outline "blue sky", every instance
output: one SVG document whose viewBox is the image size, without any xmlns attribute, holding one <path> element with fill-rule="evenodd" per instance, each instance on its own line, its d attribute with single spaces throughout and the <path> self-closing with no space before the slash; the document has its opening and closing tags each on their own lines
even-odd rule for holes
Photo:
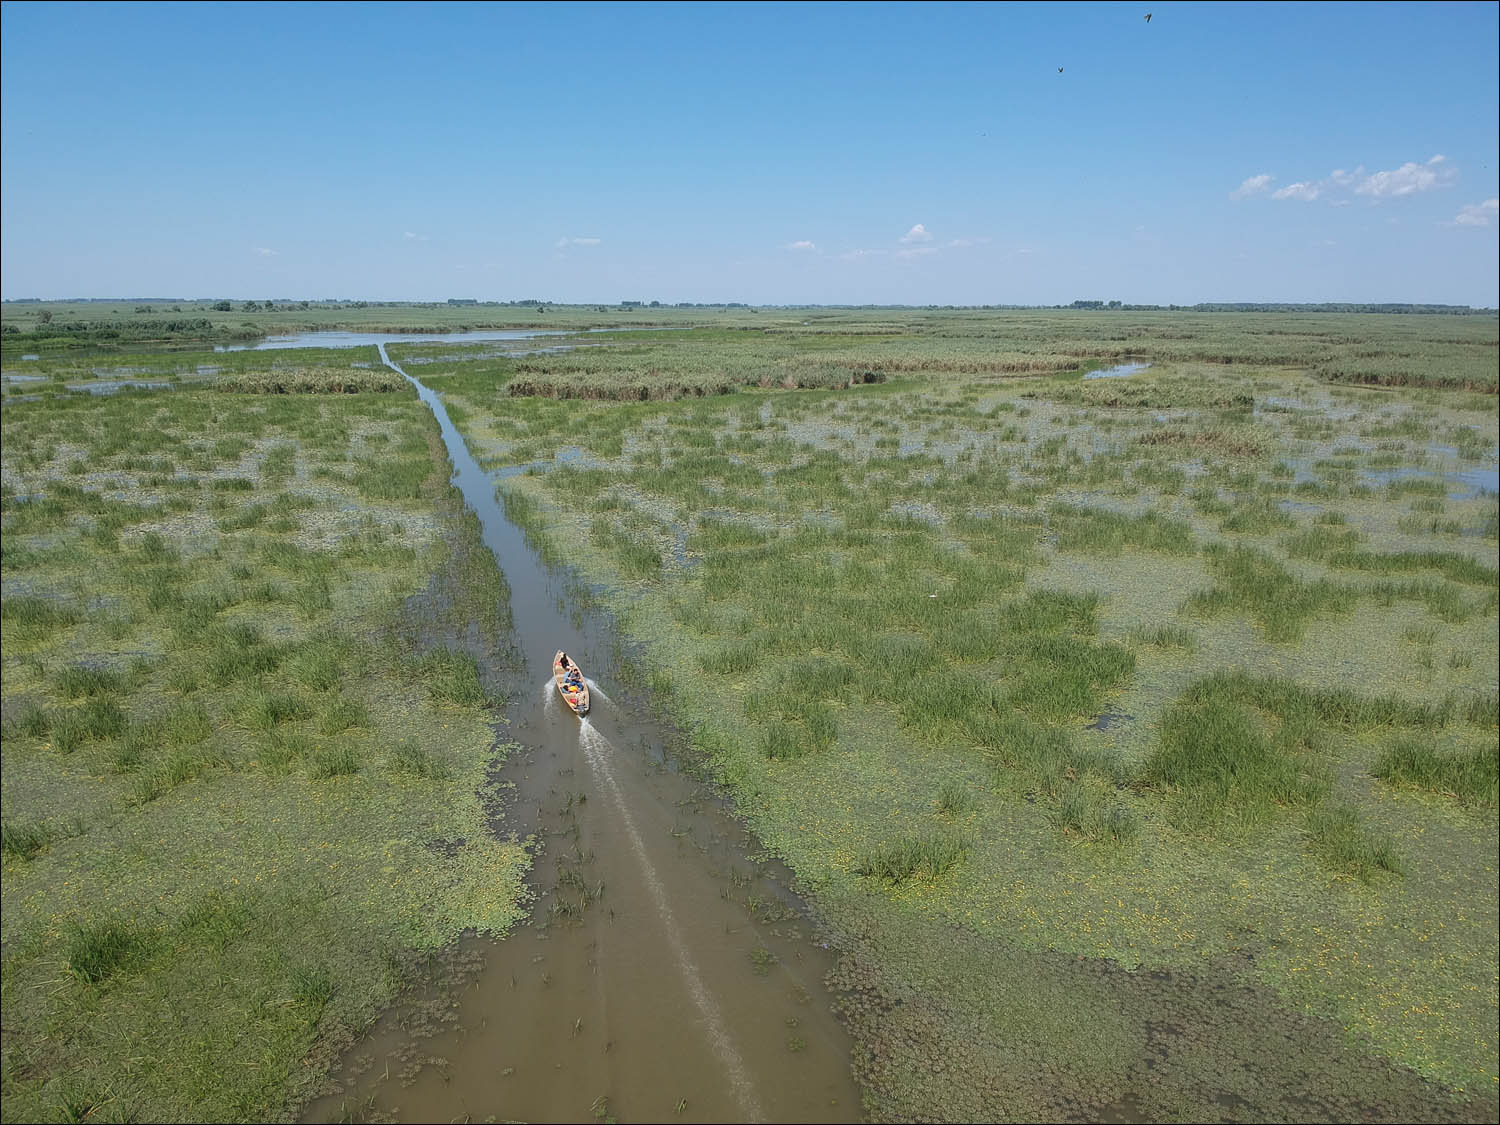
<svg viewBox="0 0 1500 1125">
<path fill-rule="evenodd" d="M 1208 300 L 1385 300 L 1497 305 L 1497 5 L 1136 4 L 212 5 L 4 4 L 0 47 L 0 292 L 5 298 L 122 295 L 712 301 L 851 303 L 1058 303 L 1080 298 L 1185 303 Z"/>
</svg>

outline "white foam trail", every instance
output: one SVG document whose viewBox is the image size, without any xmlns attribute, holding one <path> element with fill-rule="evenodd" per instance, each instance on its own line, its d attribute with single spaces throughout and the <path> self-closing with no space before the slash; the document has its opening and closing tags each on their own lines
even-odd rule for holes
<svg viewBox="0 0 1500 1125">
<path fill-rule="evenodd" d="M 550 677 L 542 684 L 542 703 L 545 714 L 549 715 L 557 709 L 559 703 L 555 687 L 555 680 Z"/>
<path fill-rule="evenodd" d="M 731 1084 L 748 1121 L 763 1121 L 764 1116 L 742 1060 L 733 1044 L 719 1008 L 707 988 L 683 941 L 664 888 L 646 853 L 643 842 L 614 774 L 607 752 L 615 748 L 585 717 L 580 723 L 580 742 L 592 769 L 600 782 L 607 787 L 624 823 L 656 907 L 693 999 L 699 1010 L 713 1044 L 728 1072 Z"/>
<path fill-rule="evenodd" d="M 613 705 L 614 701 L 594 679 L 585 677 L 586 682 L 590 690 L 591 694 L 596 694 L 608 704 Z"/>
</svg>

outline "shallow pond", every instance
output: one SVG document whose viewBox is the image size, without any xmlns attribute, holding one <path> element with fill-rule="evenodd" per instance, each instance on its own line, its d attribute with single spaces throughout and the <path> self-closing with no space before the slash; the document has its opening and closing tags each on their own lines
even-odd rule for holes
<svg viewBox="0 0 1500 1125">
<path fill-rule="evenodd" d="M 1106 368 L 1091 371 L 1084 375 L 1084 379 L 1092 379 L 1130 376 L 1145 370 L 1152 365 L 1148 362 L 1129 362 Z"/>
<path fill-rule="evenodd" d="M 1500 469 L 1493 467 L 1472 467 L 1465 469 L 1443 472 L 1413 467 L 1399 467 L 1388 470 L 1361 470 L 1360 475 L 1363 482 L 1374 487 L 1382 487 L 1404 480 L 1443 480 L 1448 486 L 1448 499 L 1468 499 L 1500 491 Z"/>
<path fill-rule="evenodd" d="M 101 380 L 88 383 L 67 383 L 67 389 L 72 392 L 86 392 L 93 395 L 110 395 L 126 389 L 139 390 L 170 390 L 175 385 L 171 382 L 124 379 Z"/>
<path fill-rule="evenodd" d="M 524 340 L 536 337 L 569 335 L 574 333 L 558 330 L 519 330 L 513 331 L 482 330 L 474 331 L 439 333 L 390 333 L 335 331 L 314 331 L 290 335 L 270 336 L 256 343 L 244 344 L 218 345 L 213 350 L 220 352 L 306 348 L 349 348 L 399 343 L 480 343 L 494 341 Z"/>
</svg>

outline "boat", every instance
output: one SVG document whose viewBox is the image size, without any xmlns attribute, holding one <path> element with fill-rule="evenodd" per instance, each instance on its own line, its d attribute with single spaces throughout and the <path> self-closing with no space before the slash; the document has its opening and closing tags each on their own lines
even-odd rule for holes
<svg viewBox="0 0 1500 1125">
<path fill-rule="evenodd" d="M 554 657 L 553 670 L 555 684 L 560 695 L 574 713 L 581 716 L 588 712 L 590 705 L 590 692 L 586 681 L 577 665 L 570 660 L 563 651 L 559 650 Z M 576 673 L 576 677 L 570 680 L 569 673 Z"/>
</svg>

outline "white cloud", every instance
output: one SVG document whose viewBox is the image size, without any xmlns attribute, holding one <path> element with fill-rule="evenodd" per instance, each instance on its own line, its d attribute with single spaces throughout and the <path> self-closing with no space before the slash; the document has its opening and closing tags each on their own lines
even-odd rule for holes
<svg viewBox="0 0 1500 1125">
<path fill-rule="evenodd" d="M 1280 189 L 1272 193 L 1272 198 L 1276 200 L 1291 199 L 1310 202 L 1318 198 L 1322 192 L 1322 188 L 1319 184 L 1312 182 L 1297 182 Z"/>
<path fill-rule="evenodd" d="M 564 237 L 559 239 L 555 245 L 559 250 L 571 246 L 590 247 L 600 245 L 603 239 L 595 237 Z"/>
<path fill-rule="evenodd" d="M 932 241 L 934 236 L 926 229 L 924 224 L 918 222 L 904 235 L 898 240 L 904 244 Z"/>
<path fill-rule="evenodd" d="M 932 255 L 938 252 L 937 248 L 933 247 L 913 247 L 906 249 L 897 251 L 896 256 L 900 258 L 906 259 Z"/>
<path fill-rule="evenodd" d="M 1357 184 L 1354 189 L 1357 194 L 1367 195 L 1378 198 L 1404 196 L 1423 192 L 1444 186 L 1454 178 L 1455 172 L 1451 167 L 1444 167 L 1445 157 L 1440 154 L 1434 156 L 1424 163 L 1407 162 L 1397 169 L 1373 173 Z"/>
<path fill-rule="evenodd" d="M 1239 187 L 1230 193 L 1231 200 L 1237 200 L 1264 193 L 1275 178 L 1272 174 L 1263 173 L 1246 178 Z"/>
<path fill-rule="evenodd" d="M 874 256 L 883 256 L 888 252 L 882 249 L 854 249 L 839 255 L 840 259 L 848 261 L 858 261 L 864 258 Z"/>
<path fill-rule="evenodd" d="M 1246 178 L 1230 195 L 1230 199 L 1241 199 L 1269 191 L 1271 199 L 1307 202 L 1323 199 L 1331 206 L 1348 206 L 1351 194 L 1364 195 L 1375 199 L 1400 197 L 1424 192 L 1448 185 L 1456 179 L 1457 173 L 1440 153 L 1423 163 L 1409 162 L 1396 169 L 1367 174 L 1364 164 L 1351 169 L 1337 168 L 1322 180 L 1301 180 L 1272 191 L 1269 186 L 1274 179 L 1269 173 Z"/>
<path fill-rule="evenodd" d="M 267 257 L 276 256 L 280 253 L 273 249 L 262 247 L 258 247 L 254 249 L 254 253 L 258 256 Z"/>
<path fill-rule="evenodd" d="M 428 236 L 410 231 L 404 231 L 402 239 L 412 241 L 428 241 Z"/>
<path fill-rule="evenodd" d="M 1492 198 L 1481 203 L 1464 205 L 1454 220 L 1457 224 L 1467 226 L 1489 226 L 1500 211 L 1500 199 Z"/>
<path fill-rule="evenodd" d="M 799 240 L 787 244 L 785 248 L 789 250 L 798 251 L 816 251 L 817 247 L 815 243 L 809 240 Z"/>
</svg>

